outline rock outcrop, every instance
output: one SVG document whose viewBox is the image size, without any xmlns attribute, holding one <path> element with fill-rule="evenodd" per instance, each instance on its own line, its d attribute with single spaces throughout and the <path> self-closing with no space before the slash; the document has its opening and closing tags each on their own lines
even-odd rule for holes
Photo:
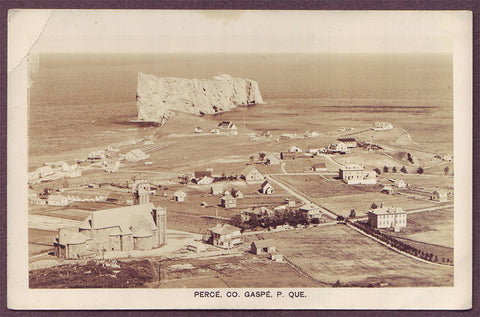
<svg viewBox="0 0 480 317">
<path fill-rule="evenodd" d="M 217 76 L 210 80 L 204 79 L 188 79 L 169 77 L 158 77 L 140 72 L 138 75 L 137 98 L 138 120 L 149 121 L 162 122 L 167 119 L 172 115 L 172 110 L 185 112 L 195 114 L 208 114 L 230 110 L 238 106 L 245 105 L 262 104 L 263 100 L 257 82 L 249 79 L 235 78 L 225 74 Z"/>
</svg>

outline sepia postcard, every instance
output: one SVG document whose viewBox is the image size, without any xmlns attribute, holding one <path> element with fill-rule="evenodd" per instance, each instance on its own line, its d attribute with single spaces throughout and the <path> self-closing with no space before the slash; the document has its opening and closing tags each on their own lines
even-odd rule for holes
<svg viewBox="0 0 480 317">
<path fill-rule="evenodd" d="M 8 30 L 8 306 L 12 309 L 470 309 L 472 304 L 472 13 L 465 11 L 280 11 L 110 10 L 10 10 Z"/>
</svg>

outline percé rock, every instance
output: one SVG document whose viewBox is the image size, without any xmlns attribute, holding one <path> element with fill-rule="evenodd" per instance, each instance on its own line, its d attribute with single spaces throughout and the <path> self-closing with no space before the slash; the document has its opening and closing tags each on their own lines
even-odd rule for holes
<svg viewBox="0 0 480 317">
<path fill-rule="evenodd" d="M 138 77 L 137 98 L 138 120 L 145 121 L 149 121 L 162 122 L 167 119 L 172 115 L 172 110 L 180 111 L 195 114 L 209 114 L 218 112 L 231 110 L 237 106 L 244 105 L 263 104 L 263 100 L 257 82 L 249 79 L 234 78 L 229 75 L 224 74 L 217 76 L 210 80 L 204 79 L 189 79 L 170 77 L 156 77 L 156 76 L 139 72 Z"/>
</svg>

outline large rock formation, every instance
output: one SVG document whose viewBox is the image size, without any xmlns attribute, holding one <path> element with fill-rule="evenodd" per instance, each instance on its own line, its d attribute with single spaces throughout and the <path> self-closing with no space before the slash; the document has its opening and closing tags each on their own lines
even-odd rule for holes
<svg viewBox="0 0 480 317">
<path fill-rule="evenodd" d="M 158 77 L 149 74 L 139 73 L 138 77 L 137 98 L 138 120 L 162 122 L 171 116 L 171 110 L 176 110 L 194 114 L 207 114 L 229 110 L 238 106 L 243 105 L 262 104 L 263 100 L 259 90 L 257 82 L 249 79 L 235 78 L 225 74 L 217 76 L 210 80 L 202 79 L 188 79 L 169 77 Z"/>
</svg>

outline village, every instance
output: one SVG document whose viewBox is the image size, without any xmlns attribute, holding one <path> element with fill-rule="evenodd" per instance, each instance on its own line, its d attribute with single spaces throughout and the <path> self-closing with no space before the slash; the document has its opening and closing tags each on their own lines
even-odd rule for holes
<svg viewBox="0 0 480 317">
<path fill-rule="evenodd" d="M 280 265 L 279 279 L 293 279 L 290 285 L 335 287 L 340 286 L 402 286 L 397 280 L 406 272 L 396 270 L 394 277 L 358 278 L 352 271 L 340 275 L 319 268 L 352 260 L 365 269 L 368 255 L 343 251 L 343 259 L 327 247 L 327 243 L 342 244 L 355 240 L 376 255 L 421 273 L 412 273 L 411 280 L 422 279 L 426 285 L 449 284 L 449 280 L 434 280 L 437 269 L 448 275 L 453 265 L 453 156 L 449 153 L 433 153 L 414 146 L 405 130 L 388 122 L 374 122 L 371 126 L 345 127 L 326 133 L 307 130 L 304 134 L 251 129 L 229 120 L 216 121 L 215 117 L 197 119 L 189 124 L 176 125 L 174 120 L 189 122 L 186 114 L 179 114 L 169 124 L 173 128 L 165 133 L 165 127 L 150 126 L 143 137 L 128 144 L 110 145 L 85 154 L 82 158 L 45 163 L 28 174 L 29 228 L 29 250 L 32 287 L 56 287 L 35 276 L 48 273 L 55 274 L 69 266 L 86 266 L 93 261 L 112 266 L 112 271 L 120 272 L 117 262 L 147 259 L 158 266 L 152 279 L 143 281 L 152 287 L 193 287 L 215 272 L 216 286 L 251 285 L 229 281 L 211 265 L 201 272 L 199 262 L 218 258 L 219 263 L 263 267 L 272 285 L 282 285 L 267 268 Z M 392 271 L 391 263 L 384 263 L 381 271 Z"/>
</svg>

